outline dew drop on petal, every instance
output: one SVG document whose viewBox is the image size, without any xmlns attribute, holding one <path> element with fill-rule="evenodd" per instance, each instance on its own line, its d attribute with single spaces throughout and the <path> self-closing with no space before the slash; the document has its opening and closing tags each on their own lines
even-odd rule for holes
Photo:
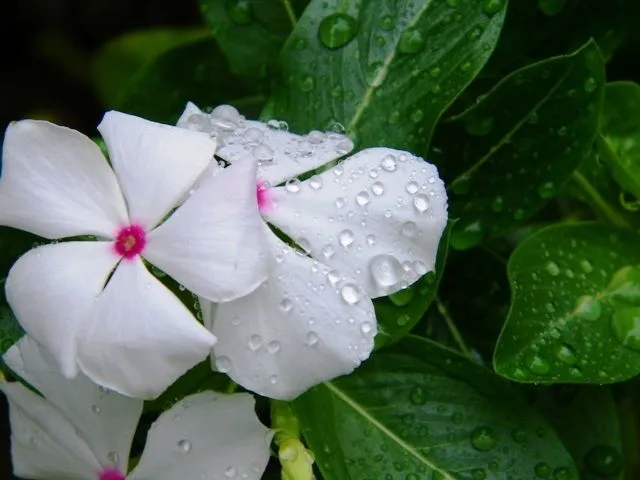
<svg viewBox="0 0 640 480">
<path fill-rule="evenodd" d="M 328 260 L 332 258 L 335 254 L 335 250 L 333 246 L 331 244 L 327 244 L 322 247 L 321 252 L 324 258 Z"/>
<path fill-rule="evenodd" d="M 286 191 L 290 193 L 298 193 L 300 190 L 300 180 L 296 178 L 292 179 L 291 179 L 286 182 L 285 187 Z"/>
<path fill-rule="evenodd" d="M 415 236 L 417 232 L 417 226 L 414 222 L 410 221 L 407 221 L 402 225 L 401 230 L 402 234 L 407 237 L 411 238 Z"/>
<path fill-rule="evenodd" d="M 342 197 L 338 197 L 335 202 L 336 207 L 340 209 L 341 208 L 346 204 L 346 200 Z"/>
<path fill-rule="evenodd" d="M 246 142 L 252 144 L 256 144 L 260 142 L 265 134 L 260 129 L 255 127 L 252 127 L 247 129 L 244 133 L 243 137 L 245 138 Z"/>
<path fill-rule="evenodd" d="M 216 357 L 215 362 L 216 368 L 219 372 L 224 373 L 228 373 L 231 369 L 231 361 L 228 357 L 224 356 L 218 356 L 220 357 Z"/>
<path fill-rule="evenodd" d="M 355 284 L 351 283 L 347 283 L 342 286 L 340 290 L 340 294 L 343 300 L 347 303 L 351 305 L 358 303 L 361 299 L 362 295 L 359 289 Z"/>
<path fill-rule="evenodd" d="M 225 477 L 225 478 L 232 479 L 236 477 L 236 468 L 232 466 L 230 466 L 226 468 L 224 473 Z"/>
<path fill-rule="evenodd" d="M 368 234 L 366 238 L 367 245 L 371 247 L 375 245 L 376 241 L 375 235 L 372 234 Z"/>
<path fill-rule="evenodd" d="M 329 282 L 334 286 L 340 281 L 341 277 L 340 273 L 337 270 L 333 269 L 335 270 L 330 270 L 327 275 Z"/>
<path fill-rule="evenodd" d="M 414 181 L 410 181 L 412 182 L 407 183 L 406 187 L 406 191 L 410 194 L 412 194 L 412 195 L 418 192 L 420 188 L 418 183 Z"/>
<path fill-rule="evenodd" d="M 347 229 L 342 231 L 339 234 L 339 241 L 340 245 L 346 248 L 353 244 L 354 240 L 354 235 L 352 231 Z"/>
<path fill-rule="evenodd" d="M 315 345 L 319 342 L 319 338 L 316 332 L 312 331 L 311 331 L 307 334 L 306 339 L 306 343 L 311 346 Z"/>
<path fill-rule="evenodd" d="M 366 335 L 370 334 L 372 332 L 373 328 L 372 322 L 366 321 L 362 323 L 360 327 L 362 333 Z"/>
<path fill-rule="evenodd" d="M 424 194 L 416 194 L 413 199 L 413 204 L 416 211 L 421 214 L 425 213 L 429 207 L 429 198 Z"/>
<path fill-rule="evenodd" d="M 318 190 L 322 188 L 323 184 L 323 178 L 318 175 L 313 175 L 309 180 L 309 186 L 314 190 Z"/>
<path fill-rule="evenodd" d="M 396 159 L 395 156 L 390 154 L 390 155 L 385 156 L 382 160 L 381 165 L 382 169 L 386 171 L 391 172 L 395 171 L 397 167 Z"/>
<path fill-rule="evenodd" d="M 384 187 L 382 183 L 378 181 L 379 182 L 374 182 L 371 187 L 371 189 L 374 194 L 374 195 L 379 196 L 383 195 L 385 191 Z"/>
<path fill-rule="evenodd" d="M 356 203 L 361 206 L 364 206 L 368 204 L 370 200 L 370 198 L 369 194 L 365 191 L 360 191 L 356 196 Z"/>
<path fill-rule="evenodd" d="M 192 446 L 190 441 L 186 439 L 182 439 L 177 442 L 177 446 L 179 451 L 183 453 L 187 453 L 191 451 L 192 447 Z"/>
<path fill-rule="evenodd" d="M 270 341 L 268 345 L 268 349 L 269 353 L 274 354 L 281 350 L 281 343 L 277 341 Z"/>
<path fill-rule="evenodd" d="M 386 254 L 381 254 L 374 257 L 370 262 L 369 266 L 371 274 L 376 284 L 381 287 L 386 288 L 396 285 L 400 281 L 402 274 L 402 266 L 399 260 L 394 256 Z"/>
<path fill-rule="evenodd" d="M 274 153 L 272 149 L 265 145 L 259 145 L 254 148 L 252 152 L 255 158 L 260 162 L 268 162 L 272 161 L 274 157 Z"/>
<path fill-rule="evenodd" d="M 286 312 L 292 311 L 291 310 L 293 306 L 293 302 L 288 298 L 286 297 L 281 300 L 280 304 L 280 308 L 283 312 L 288 313 Z"/>
<path fill-rule="evenodd" d="M 249 339 L 248 345 L 251 350 L 254 351 L 259 350 L 263 343 L 263 340 L 261 336 L 256 334 L 253 334 Z"/>
<path fill-rule="evenodd" d="M 100 414 L 101 413 L 101 409 L 97 404 L 96 406 L 95 404 L 91 406 L 91 410 L 96 414 Z"/>
</svg>

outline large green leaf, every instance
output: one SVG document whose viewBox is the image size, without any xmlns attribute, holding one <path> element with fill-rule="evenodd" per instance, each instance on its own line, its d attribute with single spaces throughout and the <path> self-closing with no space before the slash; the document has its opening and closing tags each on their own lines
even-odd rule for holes
<svg viewBox="0 0 640 480">
<path fill-rule="evenodd" d="M 157 29 L 132 32 L 109 42 L 101 48 L 93 60 L 92 69 L 94 85 L 105 107 L 116 107 L 120 102 L 120 97 L 125 86 L 143 66 L 151 62 L 163 53 L 182 44 L 201 38 L 205 38 L 207 34 L 206 30 L 202 28 L 191 28 L 187 29 Z"/>
<path fill-rule="evenodd" d="M 304 435 L 326 480 L 369 479 L 405 480 L 434 479 L 474 479 L 535 478 L 536 467 L 544 462 L 559 479 L 578 479 L 572 459 L 545 420 L 495 375 L 467 359 L 441 346 L 417 337 L 408 337 L 395 346 L 375 354 L 355 373 L 315 387 L 292 402 Z"/>
<path fill-rule="evenodd" d="M 272 1 L 256 0 L 200 0 L 200 6 L 204 19 L 228 60 L 231 71 L 238 76 L 253 85 L 260 86 L 272 76 L 276 69 L 278 55 L 296 20 L 296 14 L 306 2 L 305 0 L 277 0 Z"/>
<path fill-rule="evenodd" d="M 621 478 L 624 465 L 622 455 L 622 440 L 618 415 L 609 387 L 584 386 L 576 387 L 563 386 L 552 389 L 538 389 L 535 405 L 553 426 L 565 446 L 572 455 L 581 472 L 581 480 L 597 480 L 604 477 L 612 480 Z"/>
<path fill-rule="evenodd" d="M 640 266 L 640 237 L 632 232 L 613 229 L 594 223 L 554 225 L 535 233 L 520 245 L 509 260 L 508 271 L 513 296 L 510 313 L 497 345 L 494 358 L 495 369 L 501 374 L 519 381 L 532 382 L 571 382 L 604 383 L 624 380 L 640 373 Z"/>
<path fill-rule="evenodd" d="M 424 154 L 434 126 L 443 111 L 470 82 L 487 60 L 495 45 L 505 16 L 505 0 L 478 1 L 474 0 L 445 1 L 421 0 L 344 2 L 340 0 L 312 0 L 284 47 L 280 59 L 283 81 L 270 100 L 263 115 L 287 121 L 293 130 L 301 132 L 323 128 L 335 122 L 339 122 L 361 147 L 379 145 L 407 149 Z"/>
<path fill-rule="evenodd" d="M 611 151 L 606 158 L 612 167 L 614 175 L 621 187 L 636 197 L 640 199 L 640 85 L 630 82 L 619 82 L 607 84 L 605 92 L 605 100 L 601 124 L 601 131 Z M 640 204 L 636 207 L 640 210 Z"/>
<path fill-rule="evenodd" d="M 153 120 L 168 123 L 175 123 L 188 101 L 192 101 L 202 108 L 215 106 L 219 104 L 231 102 L 235 99 L 249 96 L 253 93 L 230 73 L 225 60 L 214 39 L 208 38 L 183 45 L 164 53 L 136 74 L 122 95 L 119 109 L 134 114 Z"/>
<path fill-rule="evenodd" d="M 452 233 L 451 245 L 455 248 L 464 249 L 473 246 L 483 239 L 509 228 L 530 217 L 555 195 L 590 151 L 597 129 L 604 88 L 604 69 L 602 57 L 595 43 L 590 42 L 575 53 L 540 62 L 517 71 L 505 78 L 478 103 L 439 129 L 434 142 L 444 152 L 438 163 L 451 192 L 450 203 L 452 216 L 460 218 Z"/>
<path fill-rule="evenodd" d="M 381 346 L 399 339 L 406 335 L 421 319 L 436 296 L 440 280 L 444 271 L 452 223 L 450 222 L 447 226 L 441 239 L 436 260 L 435 271 L 423 276 L 420 280 L 413 285 L 389 297 L 377 298 L 374 303 L 378 325 L 378 333 L 375 338 L 376 346 Z"/>
</svg>

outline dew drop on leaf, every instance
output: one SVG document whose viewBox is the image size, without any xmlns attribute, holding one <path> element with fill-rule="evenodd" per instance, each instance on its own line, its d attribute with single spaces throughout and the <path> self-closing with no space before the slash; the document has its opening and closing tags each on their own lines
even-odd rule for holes
<svg viewBox="0 0 640 480">
<path fill-rule="evenodd" d="M 559 467 L 554 470 L 553 477 L 556 480 L 578 480 L 578 476 L 576 474 L 573 469 L 568 468 L 564 467 Z"/>
<path fill-rule="evenodd" d="M 482 426 L 474 429 L 470 436 L 470 440 L 471 444 L 476 450 L 483 451 L 488 451 L 495 447 L 498 441 L 498 438 L 492 428 L 488 426 Z"/>
<path fill-rule="evenodd" d="M 538 463 L 534 466 L 534 472 L 536 476 L 543 479 L 547 479 L 551 477 L 552 471 L 551 467 L 546 463 L 542 462 Z"/>
<path fill-rule="evenodd" d="M 226 13 L 232 22 L 238 25 L 249 25 L 252 21 L 252 13 L 251 2 L 248 0 L 225 0 L 225 9 Z"/>
<path fill-rule="evenodd" d="M 554 349 L 554 353 L 557 358 L 564 363 L 570 365 L 575 365 L 578 361 L 578 357 L 577 359 L 576 353 L 569 345 L 563 344 L 558 344 Z"/>
<path fill-rule="evenodd" d="M 554 276 L 555 276 L 559 275 L 560 271 L 560 269 L 558 265 L 554 262 L 550 261 L 545 265 L 545 269 L 549 275 Z"/>
<path fill-rule="evenodd" d="M 318 31 L 318 36 L 322 44 L 329 49 L 337 49 L 342 47 L 349 43 L 356 35 L 358 31 L 358 25 L 356 19 L 349 15 L 342 13 L 334 13 L 324 18 L 320 23 Z"/>
<path fill-rule="evenodd" d="M 585 320 L 594 321 L 600 318 L 602 310 L 601 302 L 597 299 L 591 296 L 582 296 L 578 298 L 574 307 L 574 313 L 577 317 Z"/>
<path fill-rule="evenodd" d="M 549 374 L 550 370 L 550 365 L 548 361 L 537 354 L 533 354 L 526 357 L 525 364 L 528 370 L 535 375 L 545 375 Z"/>
<path fill-rule="evenodd" d="M 551 182 L 545 182 L 539 186 L 537 191 L 539 196 L 543 199 L 547 199 L 552 197 L 555 193 L 555 185 Z"/>
<path fill-rule="evenodd" d="M 629 307 L 616 310 L 611 319 L 611 328 L 614 338 L 624 346 L 633 350 L 640 352 L 640 308 L 636 307 Z"/>
<path fill-rule="evenodd" d="M 397 306 L 405 306 L 410 303 L 412 299 L 414 294 L 413 290 L 411 287 L 404 289 L 389 295 L 389 299 Z"/>
<path fill-rule="evenodd" d="M 485 13 L 489 15 L 493 15 L 501 11 L 504 7 L 506 0 L 485 0 L 483 5 L 483 9 Z"/>
<path fill-rule="evenodd" d="M 598 476 L 603 477 L 613 477 L 618 475 L 622 470 L 623 461 L 619 452 L 611 446 L 607 445 L 596 445 L 587 452 L 584 457 L 584 463 L 589 471 Z"/>
<path fill-rule="evenodd" d="M 427 400 L 427 396 L 426 392 L 424 388 L 418 385 L 416 385 L 410 390 L 409 397 L 412 404 L 417 405 L 421 405 L 425 404 Z"/>
<path fill-rule="evenodd" d="M 426 39 L 420 30 L 411 28 L 404 31 L 399 39 L 398 48 L 398 52 L 405 54 L 415 54 L 424 50 L 426 45 Z"/>
<path fill-rule="evenodd" d="M 593 77 L 589 77 L 585 80 L 584 87 L 584 88 L 586 92 L 590 93 L 596 90 L 598 86 L 597 82 Z"/>
</svg>

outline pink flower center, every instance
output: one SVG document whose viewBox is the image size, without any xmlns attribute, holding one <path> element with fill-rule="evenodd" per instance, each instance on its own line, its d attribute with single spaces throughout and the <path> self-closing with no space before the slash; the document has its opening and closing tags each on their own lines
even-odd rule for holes
<svg viewBox="0 0 640 480">
<path fill-rule="evenodd" d="M 257 201 L 260 212 L 264 213 L 267 210 L 271 208 L 272 204 L 272 200 L 269 187 L 266 181 L 258 179 L 257 183 L 256 188 Z"/>
<path fill-rule="evenodd" d="M 126 480 L 126 477 L 120 471 L 115 468 L 105 468 L 100 472 L 99 476 L 99 480 Z"/>
<path fill-rule="evenodd" d="M 115 250 L 117 254 L 127 259 L 131 259 L 142 252 L 146 244 L 146 237 L 145 230 L 139 225 L 134 224 L 121 228 L 117 233 L 114 245 Z"/>
</svg>

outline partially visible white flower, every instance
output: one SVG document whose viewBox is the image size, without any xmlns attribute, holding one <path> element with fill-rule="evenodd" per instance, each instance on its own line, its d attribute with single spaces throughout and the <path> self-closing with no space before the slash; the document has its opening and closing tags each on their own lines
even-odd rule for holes
<svg viewBox="0 0 640 480">
<path fill-rule="evenodd" d="M 9 400 L 12 457 L 15 475 L 27 479 L 108 480 L 195 480 L 220 478 L 259 479 L 268 463 L 271 434 L 258 420 L 254 411 L 254 399 L 248 394 L 221 395 L 213 392 L 201 392 L 187 397 L 162 414 L 150 428 L 142 457 L 132 472 L 126 473 L 131 445 L 144 403 L 98 386 L 81 374 L 71 380 L 62 377 L 32 339 L 24 337 L 6 353 L 3 359 L 11 369 L 40 392 L 40 396 L 19 383 L 0 382 L 0 388 Z"/>
<path fill-rule="evenodd" d="M 217 144 L 208 135 L 148 121 L 118 112 L 108 112 L 98 127 L 110 152 L 111 168 L 93 141 L 76 131 L 41 121 L 19 121 L 9 126 L 5 135 L 0 193 L 0 224 L 26 230 L 50 239 L 86 235 L 97 235 L 98 241 L 72 241 L 38 247 L 21 257 L 11 269 L 6 284 L 7 298 L 23 328 L 53 356 L 65 376 L 72 378 L 80 369 L 95 382 L 133 397 L 155 397 L 188 369 L 206 357 L 216 339 L 167 288 L 146 270 L 143 258 L 163 270 L 188 289 L 212 301 L 232 300 L 253 291 L 266 277 L 265 264 L 259 255 L 263 248 L 262 229 L 255 200 L 255 162 L 244 162 L 215 175 L 208 170 Z M 189 198 L 164 223 L 160 223 L 185 197 Z M 200 186 L 188 195 L 197 178 Z"/>
<path fill-rule="evenodd" d="M 303 136 L 291 134 L 277 121 L 265 123 L 245 120 L 232 106 L 219 106 L 208 115 L 189 103 L 177 125 L 213 134 L 220 144 L 216 155 L 236 166 L 250 159 L 259 161 L 257 176 L 257 199 L 262 217 L 290 237 L 306 254 L 301 255 L 278 239 L 265 225 L 266 236 L 269 240 L 269 279 L 247 297 L 204 309 L 206 322 L 220 341 L 213 348 L 217 368 L 245 387 L 270 397 L 282 399 L 293 398 L 311 386 L 349 372 L 370 354 L 377 329 L 371 298 L 387 295 L 407 287 L 434 268 L 439 242 L 447 222 L 447 194 L 435 166 L 407 152 L 386 148 L 371 148 L 359 152 L 331 168 L 301 181 L 296 177 L 343 157 L 354 145 L 345 135 L 315 131 Z"/>
</svg>

